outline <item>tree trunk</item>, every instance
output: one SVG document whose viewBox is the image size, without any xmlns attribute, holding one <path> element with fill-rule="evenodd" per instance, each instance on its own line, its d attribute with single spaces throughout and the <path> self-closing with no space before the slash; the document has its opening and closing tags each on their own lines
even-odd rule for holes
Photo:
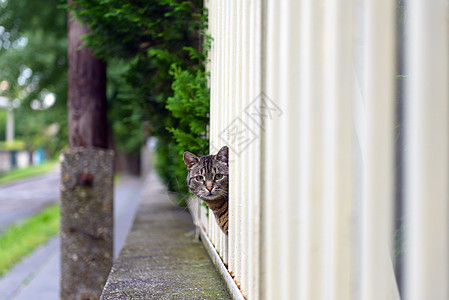
<svg viewBox="0 0 449 300">
<path fill-rule="evenodd" d="M 29 157 L 28 158 L 30 167 L 31 166 L 34 164 L 33 157 L 33 150 L 31 149 L 27 149 Z"/>
<path fill-rule="evenodd" d="M 82 47 L 81 37 L 89 31 L 87 27 L 78 23 L 69 14 L 68 31 L 68 59 L 69 63 L 68 78 L 68 128 L 70 150 L 63 153 L 61 157 L 61 227 L 60 231 L 61 241 L 61 299 L 99 299 L 108 275 L 112 266 L 113 254 L 113 192 L 114 154 L 112 150 L 105 150 L 108 146 L 108 138 L 106 107 L 106 64 L 93 56 L 93 51 Z"/>
<path fill-rule="evenodd" d="M 107 104 L 106 95 L 106 64 L 93 56 L 93 51 L 86 48 L 82 48 L 82 42 L 80 38 L 85 34 L 89 32 L 87 26 L 81 24 L 71 18 L 69 21 L 68 36 L 69 40 L 68 53 L 69 68 L 68 73 L 68 81 L 69 85 L 68 98 L 68 114 L 69 140 L 70 148 L 79 147 L 93 147 L 108 148 L 107 133 L 107 121 L 106 108 Z"/>
<path fill-rule="evenodd" d="M 116 152 L 115 168 L 117 172 L 118 172 L 135 176 L 140 176 L 141 174 L 141 158 L 140 153 L 134 154 L 130 154 L 126 153 Z"/>
</svg>

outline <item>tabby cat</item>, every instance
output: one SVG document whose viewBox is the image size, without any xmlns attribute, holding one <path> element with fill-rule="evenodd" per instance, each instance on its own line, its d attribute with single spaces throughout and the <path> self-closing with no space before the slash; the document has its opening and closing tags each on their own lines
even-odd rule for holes
<svg viewBox="0 0 449 300">
<path fill-rule="evenodd" d="M 228 233 L 228 147 L 223 146 L 216 155 L 203 156 L 199 158 L 190 152 L 185 152 L 183 157 L 188 170 L 187 181 L 188 186 L 191 192 L 204 201 L 213 212 L 217 222 L 222 231 L 226 234 Z"/>
</svg>

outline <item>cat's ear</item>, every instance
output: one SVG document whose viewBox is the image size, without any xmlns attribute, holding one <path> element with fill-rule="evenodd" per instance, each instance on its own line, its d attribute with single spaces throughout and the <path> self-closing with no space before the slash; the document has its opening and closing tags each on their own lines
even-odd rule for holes
<svg viewBox="0 0 449 300">
<path fill-rule="evenodd" d="M 187 151 L 185 153 L 184 151 L 183 157 L 186 167 L 190 170 L 193 166 L 199 162 L 199 158 L 193 154 Z"/>
<path fill-rule="evenodd" d="M 223 146 L 219 151 L 215 157 L 215 159 L 216 159 L 225 163 L 228 163 L 228 148 L 227 146 Z"/>
</svg>

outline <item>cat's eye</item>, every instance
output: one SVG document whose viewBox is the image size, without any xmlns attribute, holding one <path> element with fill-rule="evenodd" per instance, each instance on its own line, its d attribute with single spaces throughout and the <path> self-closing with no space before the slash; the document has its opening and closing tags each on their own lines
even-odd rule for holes
<svg viewBox="0 0 449 300">
<path fill-rule="evenodd" d="M 219 180 L 223 178 L 223 174 L 217 174 L 214 176 L 215 180 Z"/>
<path fill-rule="evenodd" d="M 196 178 L 197 181 L 202 182 L 204 181 L 204 177 L 200 175 L 199 174 Z"/>
</svg>

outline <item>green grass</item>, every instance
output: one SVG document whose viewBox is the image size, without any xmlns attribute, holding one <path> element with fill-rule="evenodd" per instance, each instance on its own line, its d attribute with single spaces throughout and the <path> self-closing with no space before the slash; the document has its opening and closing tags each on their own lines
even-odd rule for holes
<svg viewBox="0 0 449 300">
<path fill-rule="evenodd" d="M 114 184 L 118 184 L 123 178 L 123 174 L 119 173 L 116 172 L 114 175 Z"/>
<path fill-rule="evenodd" d="M 55 168 L 57 162 L 53 161 L 49 161 L 37 166 L 32 166 L 21 169 L 16 169 L 0 174 L 0 185 L 3 184 L 8 183 L 22 179 L 30 177 L 47 173 Z"/>
<path fill-rule="evenodd" d="M 48 207 L 39 213 L 16 225 L 13 225 L 7 228 L 0 236 L 0 276 L 4 275 L 10 268 L 21 260 L 25 256 L 31 253 L 36 248 L 57 234 L 59 230 L 60 216 L 59 205 L 56 204 Z"/>
</svg>

